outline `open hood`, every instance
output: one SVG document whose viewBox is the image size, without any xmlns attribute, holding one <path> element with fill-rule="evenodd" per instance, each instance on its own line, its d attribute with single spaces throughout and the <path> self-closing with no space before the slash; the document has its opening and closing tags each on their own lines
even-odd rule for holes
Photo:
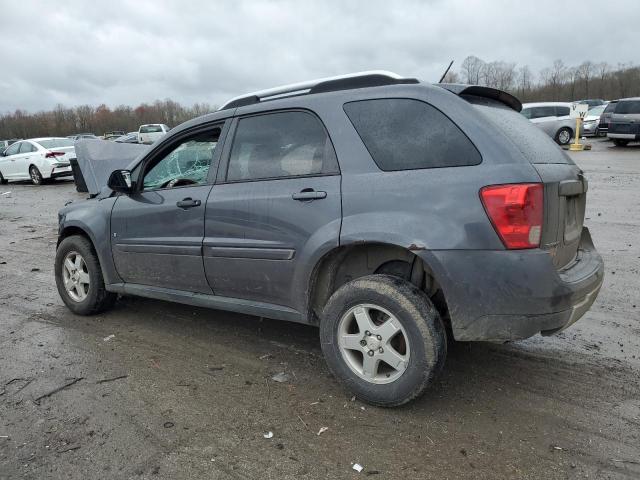
<svg viewBox="0 0 640 480">
<path fill-rule="evenodd" d="M 127 168 L 135 160 L 149 150 L 150 145 L 124 143 L 95 139 L 83 139 L 75 143 L 75 150 L 77 161 L 86 189 L 91 196 L 98 195 L 106 186 L 110 175 L 114 170 Z M 80 186 L 82 182 L 76 177 L 76 185 Z M 74 176 L 78 176 L 74 171 Z"/>
</svg>

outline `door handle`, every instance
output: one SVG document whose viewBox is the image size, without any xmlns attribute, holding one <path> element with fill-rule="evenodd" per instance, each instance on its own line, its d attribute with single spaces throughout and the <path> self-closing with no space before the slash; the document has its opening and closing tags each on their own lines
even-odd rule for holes
<svg viewBox="0 0 640 480">
<path fill-rule="evenodd" d="M 292 194 L 292 199 L 299 201 L 309 201 L 319 199 L 323 199 L 327 197 L 327 192 L 323 191 L 317 191 L 310 189 L 304 189 L 297 193 Z"/>
<path fill-rule="evenodd" d="M 177 202 L 176 204 L 179 208 L 186 209 L 197 207 L 201 205 L 201 201 L 199 200 L 193 200 L 193 199 L 189 197 Z"/>
</svg>

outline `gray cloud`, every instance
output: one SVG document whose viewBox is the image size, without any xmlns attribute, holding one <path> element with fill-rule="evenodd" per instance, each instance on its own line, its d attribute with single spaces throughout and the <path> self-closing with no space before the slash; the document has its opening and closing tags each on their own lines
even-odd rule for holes
<svg viewBox="0 0 640 480">
<path fill-rule="evenodd" d="M 451 58 L 459 64 L 470 53 L 486 60 L 513 61 L 537 71 L 559 58 L 568 64 L 577 64 L 585 60 L 606 61 L 612 64 L 638 62 L 637 31 L 640 7 L 638 0 L 618 1 L 613 9 L 595 0 L 575 2 L 541 1 L 530 2 L 449 0 L 443 1 L 270 1 L 132 1 L 88 2 L 84 1 L 50 2 L 0 0 L 2 13 L 0 32 L 0 113 L 20 108 L 32 111 L 51 108 L 57 104 L 131 104 L 169 98 L 185 103 L 206 102 L 217 105 L 238 94 L 286 83 L 362 70 L 383 69 L 435 82 Z"/>
</svg>

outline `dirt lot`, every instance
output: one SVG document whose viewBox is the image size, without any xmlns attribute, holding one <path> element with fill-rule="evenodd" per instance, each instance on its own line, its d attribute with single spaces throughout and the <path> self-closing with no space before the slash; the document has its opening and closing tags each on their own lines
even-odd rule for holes
<svg viewBox="0 0 640 480">
<path fill-rule="evenodd" d="M 328 373 L 321 355 L 316 328 L 135 298 L 123 298 L 112 312 L 94 317 L 75 317 L 64 307 L 56 292 L 53 274 L 57 211 L 67 200 L 82 198 L 68 181 L 40 187 L 22 184 L 1 185 L 0 192 L 11 191 L 11 198 L 0 196 L 0 479 L 185 478 L 239 479 L 350 478 L 372 475 L 377 478 L 497 479 L 640 478 L 640 146 L 620 150 L 603 141 L 594 141 L 594 150 L 573 155 L 591 180 L 586 223 L 606 263 L 606 282 L 593 309 L 571 329 L 553 338 L 538 337 L 512 344 L 457 344 L 452 346 L 444 373 L 430 393 L 403 409 L 378 409 L 351 400 Z M 291 379 L 281 384 L 270 378 L 283 370 Z M 355 461 L 365 467 L 360 475 L 351 468 Z M 69 383 L 69 387 L 38 400 L 42 396 Z"/>
</svg>

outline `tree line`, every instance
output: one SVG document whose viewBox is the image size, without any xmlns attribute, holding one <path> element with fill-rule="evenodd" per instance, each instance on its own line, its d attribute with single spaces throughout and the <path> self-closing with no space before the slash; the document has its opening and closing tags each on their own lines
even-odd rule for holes
<svg viewBox="0 0 640 480">
<path fill-rule="evenodd" d="M 636 96 L 640 96 L 640 67 L 633 64 L 619 64 L 614 67 L 605 62 L 585 61 L 576 66 L 566 65 L 562 60 L 555 60 L 551 66 L 542 69 L 536 75 L 528 65 L 518 66 L 515 62 L 493 61 L 487 62 L 475 56 L 468 56 L 461 64 L 459 70 L 449 71 L 444 81 L 483 85 L 507 91 L 515 95 L 523 102 L 546 101 L 572 101 L 593 98 L 599 98 L 607 100 Z"/>
<path fill-rule="evenodd" d="M 640 95 L 640 67 L 632 64 L 619 64 L 614 67 L 605 62 L 585 61 L 575 66 L 566 65 L 560 60 L 554 61 L 552 65 L 535 73 L 526 65 L 518 66 L 515 62 L 485 61 L 475 56 L 467 56 L 458 69 L 450 70 L 445 78 L 445 82 L 475 84 L 497 88 L 515 94 L 522 102 L 545 101 L 571 101 L 590 98 L 615 99 Z M 27 138 L 42 136 L 63 136 L 87 132 L 101 135 L 110 131 L 137 131 L 140 124 L 153 123 L 163 123 L 173 127 L 192 118 L 214 111 L 216 107 L 203 103 L 186 107 L 172 100 L 168 99 L 163 101 L 158 100 L 151 104 L 143 103 L 135 107 L 122 105 L 112 109 L 103 104 L 96 107 L 84 105 L 73 108 L 57 105 L 54 110 L 31 113 L 22 110 L 0 115 L 0 139 Z"/>
<path fill-rule="evenodd" d="M 58 104 L 53 111 L 42 111 L 31 114 L 25 111 L 20 110 L 0 116 L 0 139 L 23 138 L 33 138 L 43 136 L 65 136 L 77 133 L 92 133 L 99 135 L 113 131 L 122 131 L 126 132 L 137 131 L 140 125 L 151 123 L 162 123 L 173 127 L 188 120 L 216 110 L 216 108 L 206 103 L 195 104 L 190 107 L 186 107 L 172 100 L 168 99 L 162 101 L 158 100 L 151 104 L 143 103 L 134 108 L 129 106 L 122 105 L 112 109 L 103 104 L 95 107 L 86 104 L 71 109 Z"/>
</svg>

